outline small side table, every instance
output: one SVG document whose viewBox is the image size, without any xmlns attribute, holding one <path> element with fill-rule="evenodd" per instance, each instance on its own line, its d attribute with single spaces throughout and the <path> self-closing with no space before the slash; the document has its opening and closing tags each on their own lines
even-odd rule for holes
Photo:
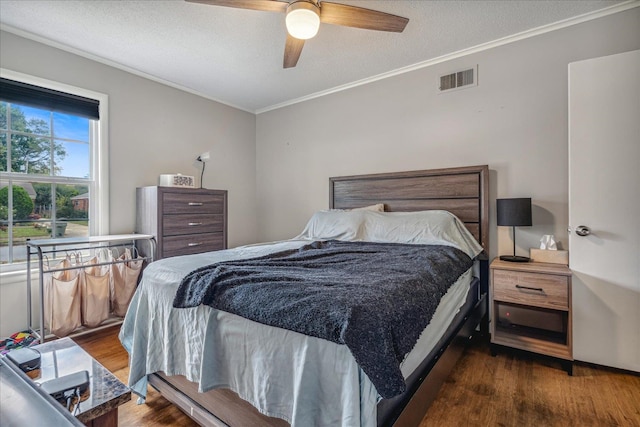
<svg viewBox="0 0 640 427">
<path fill-rule="evenodd" d="M 41 374 L 34 381 L 39 383 L 84 370 L 88 371 L 90 379 L 90 394 L 87 399 L 78 403 L 79 408 L 76 414 L 77 419 L 89 427 L 116 427 L 118 423 L 118 407 L 131 399 L 131 390 L 121 382 L 108 370 L 87 353 L 70 338 L 63 338 L 32 347 L 41 353 Z"/>
<path fill-rule="evenodd" d="M 572 376 L 573 368 L 572 339 L 572 320 L 571 271 L 566 265 L 535 262 L 509 262 L 496 259 L 490 265 L 491 274 L 490 303 L 492 312 L 491 331 L 491 353 L 495 355 L 497 345 L 516 348 L 561 359 L 568 374 Z"/>
</svg>

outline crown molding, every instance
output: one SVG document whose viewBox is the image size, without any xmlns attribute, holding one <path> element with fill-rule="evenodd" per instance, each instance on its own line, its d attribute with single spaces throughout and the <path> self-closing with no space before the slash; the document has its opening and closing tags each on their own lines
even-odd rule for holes
<svg viewBox="0 0 640 427">
<path fill-rule="evenodd" d="M 76 55 L 129 73 L 179 90 L 185 92 L 240 110 L 250 113 L 255 114 L 255 111 L 212 97 L 203 93 L 175 83 L 171 82 L 136 69 L 82 50 L 49 39 L 2 23 L 0 23 L 0 30 L 8 32 L 24 38 L 56 48 Z"/>
<path fill-rule="evenodd" d="M 550 24 L 538 27 L 478 45 L 404 67 L 329 89 L 256 110 L 255 115 L 260 114 L 324 96 L 406 73 L 490 49 L 547 33 L 610 15 L 631 9 L 640 6 L 640 0 L 632 0 L 618 4 L 596 11 L 587 13 Z"/>
<path fill-rule="evenodd" d="M 511 43 L 596 19 L 631 9 L 640 6 L 640 0 L 630 0 L 606 8 L 528 30 L 438 57 L 363 79 L 269 106 L 253 110 L 230 103 L 210 96 L 198 91 L 171 82 L 105 58 L 34 34 L 5 24 L 0 23 L 0 30 L 62 50 L 150 80 L 215 102 L 256 115 L 346 90 L 427 67 Z"/>
</svg>

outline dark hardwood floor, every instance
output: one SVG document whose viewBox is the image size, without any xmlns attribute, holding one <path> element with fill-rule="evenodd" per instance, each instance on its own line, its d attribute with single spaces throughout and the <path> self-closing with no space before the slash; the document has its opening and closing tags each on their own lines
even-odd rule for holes
<svg viewBox="0 0 640 427">
<path fill-rule="evenodd" d="M 519 352 L 499 352 L 497 357 L 490 356 L 487 342 L 476 341 L 469 347 L 440 391 L 420 427 L 441 426 L 564 426 L 596 427 L 605 426 L 640 427 L 640 376 L 609 369 L 579 363 L 574 366 L 574 374 L 572 378 L 562 370 L 559 362 Z M 150 387 L 146 403 L 138 406 L 134 399 L 119 408 L 119 426 L 196 426 L 194 422 Z M 128 372 L 128 356 L 117 338 L 118 328 L 112 328 L 73 339 L 126 384 Z"/>
</svg>

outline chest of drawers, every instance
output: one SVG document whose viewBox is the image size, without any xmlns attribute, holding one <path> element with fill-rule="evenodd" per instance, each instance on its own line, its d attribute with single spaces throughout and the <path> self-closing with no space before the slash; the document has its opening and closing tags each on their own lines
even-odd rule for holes
<svg viewBox="0 0 640 427">
<path fill-rule="evenodd" d="M 157 250 L 156 259 L 204 252 L 223 249 L 227 249 L 227 190 L 196 189 L 150 186 L 137 188 L 136 193 L 136 232 L 155 235 L 157 242 Z"/>
</svg>

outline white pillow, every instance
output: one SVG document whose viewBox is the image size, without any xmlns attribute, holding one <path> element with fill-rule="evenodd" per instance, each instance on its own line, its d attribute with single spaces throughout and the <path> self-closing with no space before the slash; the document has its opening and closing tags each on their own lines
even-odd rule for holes
<svg viewBox="0 0 640 427">
<path fill-rule="evenodd" d="M 459 219 L 450 212 L 442 210 L 435 210 L 412 212 L 380 212 L 369 210 L 325 210 L 316 212 L 311 218 L 303 231 L 296 239 L 319 240 L 344 240 L 351 241 L 358 240 L 374 242 L 445 245 L 456 247 L 473 258 L 483 251 L 482 247 Z"/>
<path fill-rule="evenodd" d="M 450 212 L 442 210 L 431 210 L 429 211 L 407 212 L 382 212 L 362 211 L 365 218 L 364 223 L 360 228 L 360 236 L 362 240 L 374 242 L 406 243 L 421 244 L 435 244 L 455 246 L 473 258 L 483 251 L 482 247 L 459 219 Z"/>
<path fill-rule="evenodd" d="M 325 240 L 329 240 L 333 239 L 340 240 L 361 240 L 361 229 L 364 224 L 364 213 L 373 211 L 358 209 L 360 210 L 325 210 L 316 212 L 311 218 L 302 232 L 296 239 L 307 239 L 314 240 L 318 239 Z"/>
</svg>

